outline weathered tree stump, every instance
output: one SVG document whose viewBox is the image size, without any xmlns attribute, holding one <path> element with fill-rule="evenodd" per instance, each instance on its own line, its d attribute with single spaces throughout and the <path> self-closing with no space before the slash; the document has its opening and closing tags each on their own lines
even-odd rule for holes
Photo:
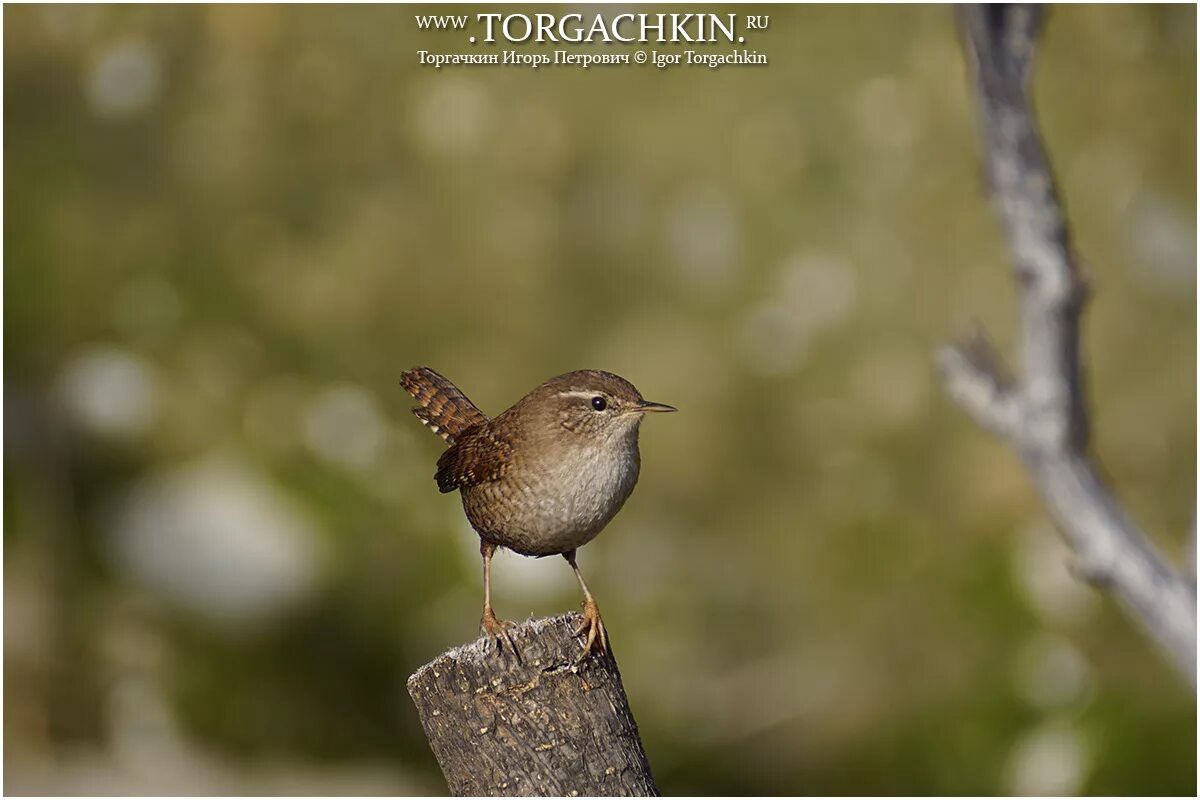
<svg viewBox="0 0 1200 800">
<path fill-rule="evenodd" d="M 448 651 L 410 676 L 407 684 L 428 740 L 453 796 L 655 796 L 659 795 L 611 651 L 603 656 L 593 654 L 576 664 L 582 643 L 573 635 L 583 618 L 578 613 L 555 617 L 529 620 L 508 630 L 519 651 L 519 658 L 506 646 L 500 654 L 492 641 L 483 638 Z"/>
</svg>

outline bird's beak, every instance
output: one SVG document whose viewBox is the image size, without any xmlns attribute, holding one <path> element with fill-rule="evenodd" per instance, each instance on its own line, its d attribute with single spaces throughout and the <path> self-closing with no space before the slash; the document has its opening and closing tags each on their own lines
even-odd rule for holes
<svg viewBox="0 0 1200 800">
<path fill-rule="evenodd" d="M 678 409 L 672 406 L 664 404 L 646 401 L 642 401 L 637 405 L 637 410 L 641 412 L 676 412 Z"/>
</svg>

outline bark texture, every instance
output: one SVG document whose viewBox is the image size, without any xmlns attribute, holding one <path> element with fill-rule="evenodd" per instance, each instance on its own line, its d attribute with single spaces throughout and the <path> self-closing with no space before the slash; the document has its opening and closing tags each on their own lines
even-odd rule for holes
<svg viewBox="0 0 1200 800">
<path fill-rule="evenodd" d="M 593 654 L 576 665 L 581 643 L 573 634 L 583 620 L 579 613 L 556 617 L 530 620 L 508 630 L 520 654 L 516 658 L 507 644 L 499 654 L 493 641 L 483 638 L 449 651 L 411 675 L 407 685 L 430 745 L 454 796 L 654 796 L 658 794 L 612 652 L 601 656 Z"/>
<path fill-rule="evenodd" d="M 1008 443 L 1020 455 L 1033 482 L 1076 557 L 1076 572 L 1112 595 L 1192 683 L 1196 680 L 1196 587 L 1191 570 L 1181 571 L 1170 564 L 1125 512 L 1107 484 L 1091 450 L 1084 353 L 1079 326 L 1087 291 L 1034 114 L 1029 88 L 1043 9 L 1027 5 L 961 6 L 959 17 L 981 122 L 985 173 L 1012 259 L 1020 313 L 1021 373 L 1011 376 L 982 331 L 939 352 L 938 359 L 947 393 L 981 425 Z"/>
</svg>

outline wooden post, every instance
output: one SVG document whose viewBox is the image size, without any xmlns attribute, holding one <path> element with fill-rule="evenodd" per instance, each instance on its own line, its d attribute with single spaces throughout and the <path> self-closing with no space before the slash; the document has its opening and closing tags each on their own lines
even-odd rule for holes
<svg viewBox="0 0 1200 800">
<path fill-rule="evenodd" d="M 524 622 L 508 630 L 519 651 L 519 659 L 507 645 L 499 654 L 493 641 L 485 638 L 451 649 L 410 676 L 407 685 L 430 745 L 454 796 L 655 796 L 659 795 L 611 651 L 603 656 L 593 654 L 576 664 L 582 642 L 573 635 L 583 619 L 578 613 Z"/>
</svg>

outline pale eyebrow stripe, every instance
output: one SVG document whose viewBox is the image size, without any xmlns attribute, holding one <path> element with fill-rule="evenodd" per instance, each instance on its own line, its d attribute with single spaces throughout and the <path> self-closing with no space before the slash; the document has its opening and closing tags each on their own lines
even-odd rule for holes
<svg viewBox="0 0 1200 800">
<path fill-rule="evenodd" d="M 599 395 L 606 395 L 606 393 L 599 391 L 564 391 L 557 393 L 557 396 L 564 397 L 573 397 L 587 399 Z"/>
</svg>

